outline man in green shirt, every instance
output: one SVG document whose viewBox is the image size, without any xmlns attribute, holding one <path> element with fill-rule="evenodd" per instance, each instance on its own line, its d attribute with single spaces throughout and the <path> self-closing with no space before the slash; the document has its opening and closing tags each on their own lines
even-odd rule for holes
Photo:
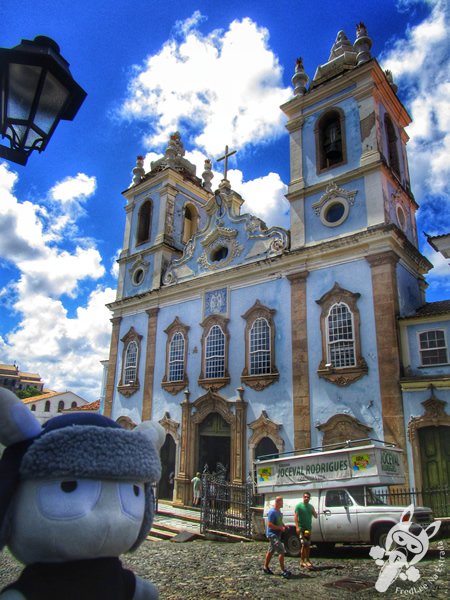
<svg viewBox="0 0 450 600">
<path fill-rule="evenodd" d="M 310 542 L 312 527 L 312 517 L 317 518 L 317 514 L 315 509 L 310 503 L 310 493 L 306 491 L 303 495 L 303 502 L 298 503 L 295 508 L 295 520 L 296 532 L 300 539 L 302 547 L 301 546 L 300 566 L 303 567 L 310 568 L 313 566 L 309 559 L 311 540 Z"/>
</svg>

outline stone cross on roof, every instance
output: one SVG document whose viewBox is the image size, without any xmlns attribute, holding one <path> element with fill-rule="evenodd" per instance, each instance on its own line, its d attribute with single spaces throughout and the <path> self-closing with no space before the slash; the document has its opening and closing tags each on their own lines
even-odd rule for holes
<svg viewBox="0 0 450 600">
<path fill-rule="evenodd" d="M 223 177 L 225 181 L 227 179 L 228 165 L 228 158 L 233 155 L 237 152 L 236 150 L 229 152 L 229 149 L 227 144 L 225 147 L 225 151 L 224 156 L 221 157 L 216 160 L 220 161 L 224 160 L 224 175 Z"/>
</svg>

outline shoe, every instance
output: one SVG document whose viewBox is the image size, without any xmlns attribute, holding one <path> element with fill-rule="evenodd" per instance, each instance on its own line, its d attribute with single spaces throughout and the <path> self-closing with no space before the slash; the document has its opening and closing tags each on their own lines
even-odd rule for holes
<svg viewBox="0 0 450 600">
<path fill-rule="evenodd" d="M 266 575 L 273 575 L 274 573 L 269 567 L 265 568 L 264 566 L 263 571 Z"/>
<path fill-rule="evenodd" d="M 289 570 L 284 570 L 281 575 L 282 575 L 282 577 L 286 578 L 290 578 L 292 574 Z"/>
</svg>

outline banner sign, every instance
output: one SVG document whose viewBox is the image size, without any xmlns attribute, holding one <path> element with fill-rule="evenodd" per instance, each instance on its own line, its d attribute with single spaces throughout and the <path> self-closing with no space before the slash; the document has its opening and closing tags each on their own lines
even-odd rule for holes
<svg viewBox="0 0 450 600">
<path fill-rule="evenodd" d="M 383 448 L 365 448 L 357 449 L 350 448 L 337 452 L 330 453 L 326 452 L 292 457 L 290 460 L 286 458 L 263 461 L 257 465 L 257 487 L 274 486 L 283 486 L 297 484 L 326 482 L 362 479 L 361 484 L 364 484 L 364 479 L 380 476 L 387 478 L 397 478 L 403 476 L 402 460 L 399 452 Z"/>
</svg>

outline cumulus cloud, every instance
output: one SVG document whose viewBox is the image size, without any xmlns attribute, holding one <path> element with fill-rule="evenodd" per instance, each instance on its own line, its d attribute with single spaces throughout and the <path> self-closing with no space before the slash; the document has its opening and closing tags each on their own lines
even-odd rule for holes
<svg viewBox="0 0 450 600">
<path fill-rule="evenodd" d="M 287 192 L 287 185 L 283 183 L 278 173 L 271 172 L 264 176 L 250 180 L 245 180 L 244 173 L 238 169 L 229 169 L 227 176 L 233 189 L 243 197 L 244 201 L 241 211 L 253 214 L 265 221 L 268 226 L 276 226 L 289 227 L 289 219 L 288 214 L 289 206 L 285 196 Z M 185 158 L 195 165 L 197 169 L 197 175 L 201 176 L 204 166 L 205 157 L 199 150 L 186 152 Z M 213 169 L 212 188 L 216 190 L 224 174 Z M 155 160 L 155 153 L 150 153 L 145 157 L 144 165 L 150 167 L 150 162 Z"/>
<path fill-rule="evenodd" d="M 121 109 L 122 115 L 132 119 L 146 120 L 151 130 L 145 141 L 149 146 L 160 147 L 167 141 L 169 132 L 179 129 L 189 135 L 192 145 L 202 149 L 211 155 L 221 152 L 224 138 L 232 146 L 241 148 L 248 144 L 265 142 L 283 133 L 282 116 L 278 106 L 288 98 L 291 90 L 282 86 L 282 70 L 278 59 L 270 49 L 268 31 L 248 18 L 233 21 L 227 30 L 215 30 L 204 36 L 197 27 L 203 18 L 197 10 L 190 19 L 177 23 L 175 36 L 164 44 L 157 54 L 147 57 L 144 64 L 134 68 L 134 76 L 130 82 L 128 96 Z"/>
<path fill-rule="evenodd" d="M 450 37 L 448 33 L 450 26 L 450 6 L 446 0 L 427 0 L 426 4 L 430 6 L 430 15 L 416 26 L 407 29 L 405 37 L 396 41 L 389 50 L 379 58 L 384 67 L 391 70 L 399 86 L 399 93 L 409 108 L 413 121 L 408 130 L 411 139 L 408 146 L 410 166 L 413 188 L 420 204 L 425 203 L 434 193 L 443 196 L 450 211 L 450 194 L 448 183 L 450 176 L 450 162 L 448 158 L 450 151 Z M 403 0 L 402 7 L 408 9 L 425 2 L 418 0 Z"/>
<path fill-rule="evenodd" d="M 413 121 L 407 130 L 410 137 L 408 148 L 409 164 L 413 191 L 420 207 L 416 217 L 420 235 L 424 231 L 433 235 L 450 231 L 450 189 L 448 183 L 450 179 L 450 84 L 450 6 L 446 0 L 401 0 L 400 5 L 407 13 L 422 3 L 428 5 L 430 10 L 429 15 L 420 23 L 407 29 L 405 37 L 396 41 L 380 58 L 383 67 L 391 70 L 399 87 L 399 94 L 408 108 Z M 440 254 L 432 252 L 423 235 L 421 235 L 423 252 L 435 266 L 428 274 L 427 279 L 430 285 L 428 292 L 430 296 L 450 292 L 450 268 Z"/>
<path fill-rule="evenodd" d="M 101 369 L 99 362 L 109 355 L 110 315 L 104 304 L 115 299 L 115 290 L 97 285 L 85 301 L 80 303 L 73 317 L 69 313 L 70 303 L 65 302 L 67 298 L 78 299 L 79 289 L 86 281 L 97 282 L 105 273 L 100 253 L 91 241 L 72 239 L 67 235 L 69 223 L 74 229 L 82 206 L 95 191 L 96 179 L 80 173 L 54 185 L 40 205 L 18 199 L 14 193 L 18 177 L 5 163 L 0 163 L 0 178 L 1 209 L 0 214 L 0 258 L 15 268 L 16 277 L 7 283 L 0 296 L 2 305 L 18 322 L 0 341 L 0 351 L 4 362 L 19 360 L 21 369 L 40 373 L 48 387 L 60 390 L 70 389 L 92 401 L 100 393 Z M 65 230 L 64 239 L 54 233 L 58 227 Z M 47 210 L 46 202 L 51 210 Z"/>
<path fill-rule="evenodd" d="M 102 373 L 100 362 L 108 356 L 111 327 L 110 314 L 104 304 L 114 300 L 116 291 L 110 288 L 103 289 L 98 287 L 91 293 L 85 306 L 78 308 L 74 318 L 69 318 L 67 310 L 61 301 L 43 294 L 35 293 L 32 302 L 24 297 L 16 304 L 16 310 L 20 311 L 22 318 L 18 327 L 2 340 L 0 337 L 0 350 L 4 361 L 20 360 L 20 368 L 40 373 L 49 388 L 61 391 L 70 389 L 88 400 L 95 400 L 99 396 Z"/>
</svg>

